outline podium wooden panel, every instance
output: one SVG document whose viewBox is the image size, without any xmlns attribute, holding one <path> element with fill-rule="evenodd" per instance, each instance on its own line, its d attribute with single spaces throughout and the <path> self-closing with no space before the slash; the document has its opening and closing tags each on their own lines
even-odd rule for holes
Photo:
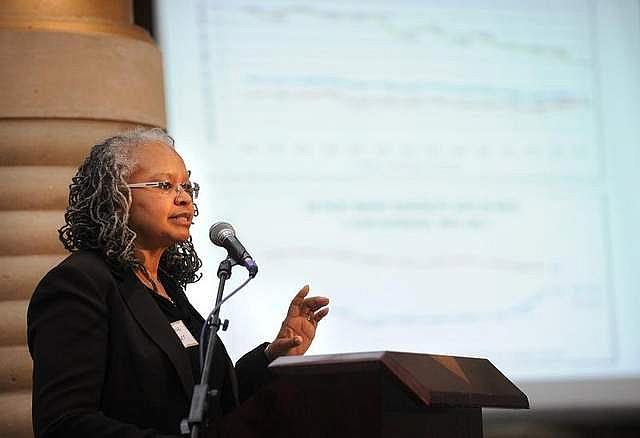
<svg viewBox="0 0 640 438">
<path fill-rule="evenodd" d="M 246 437 L 272 437 L 335 438 L 345 437 L 442 438 L 482 438 L 482 407 L 511 408 L 529 408 L 528 398 L 486 359 L 394 352 L 370 352 L 331 355 L 282 357 L 272 363 L 269 368 L 278 378 L 224 419 L 221 436 Z"/>
</svg>

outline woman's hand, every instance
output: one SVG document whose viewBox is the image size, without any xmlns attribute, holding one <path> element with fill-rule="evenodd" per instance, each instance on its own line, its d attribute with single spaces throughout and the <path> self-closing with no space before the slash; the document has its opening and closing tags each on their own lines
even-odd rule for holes
<svg viewBox="0 0 640 438">
<path fill-rule="evenodd" d="M 309 347 L 315 335 L 316 329 L 319 321 L 327 315 L 329 310 L 328 305 L 329 299 L 325 297 L 306 297 L 309 292 L 309 286 L 305 285 L 296 295 L 293 299 L 289 307 L 287 315 L 283 322 L 279 332 L 274 341 L 268 345 L 265 352 L 270 362 L 279 356 L 288 355 L 297 355 L 304 354 Z"/>
</svg>

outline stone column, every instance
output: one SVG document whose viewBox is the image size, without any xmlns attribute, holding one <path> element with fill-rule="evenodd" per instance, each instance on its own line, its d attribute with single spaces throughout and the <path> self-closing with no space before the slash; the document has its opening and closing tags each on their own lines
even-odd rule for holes
<svg viewBox="0 0 640 438">
<path fill-rule="evenodd" d="M 26 308 L 33 289 L 43 274 L 65 257 L 65 251 L 57 237 L 57 228 L 62 224 L 71 176 L 91 145 L 98 139 L 137 125 L 165 127 L 165 120 L 161 57 L 158 48 L 144 30 L 134 25 L 131 0 L 3 0 L 0 6 L 0 392 L 0 437 L 31 437 L 31 362 L 26 345 Z"/>
</svg>

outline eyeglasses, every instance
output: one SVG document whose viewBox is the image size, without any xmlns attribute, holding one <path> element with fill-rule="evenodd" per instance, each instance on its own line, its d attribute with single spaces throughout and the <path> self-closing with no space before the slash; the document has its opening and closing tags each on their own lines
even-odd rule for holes
<svg viewBox="0 0 640 438">
<path fill-rule="evenodd" d="M 174 184 L 168 181 L 157 181 L 155 182 L 146 182 L 127 184 L 127 188 L 157 188 L 161 189 L 164 193 L 169 193 L 172 191 L 176 191 L 176 197 L 179 195 L 180 191 L 186 192 L 191 198 L 193 200 L 197 199 L 200 188 L 199 184 L 195 182 L 188 181 L 184 183 L 180 184 Z"/>
</svg>

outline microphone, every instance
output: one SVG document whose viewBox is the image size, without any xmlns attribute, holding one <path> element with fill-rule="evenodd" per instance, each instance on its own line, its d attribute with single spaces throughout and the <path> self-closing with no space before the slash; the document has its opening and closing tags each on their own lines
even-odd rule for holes
<svg viewBox="0 0 640 438">
<path fill-rule="evenodd" d="M 234 229 L 229 223 L 223 222 L 217 222 L 209 229 L 209 237 L 213 244 L 224 248 L 227 250 L 228 254 L 235 262 L 244 266 L 249 272 L 249 276 L 254 278 L 258 271 L 258 267 L 254 260 L 237 238 Z"/>
</svg>

